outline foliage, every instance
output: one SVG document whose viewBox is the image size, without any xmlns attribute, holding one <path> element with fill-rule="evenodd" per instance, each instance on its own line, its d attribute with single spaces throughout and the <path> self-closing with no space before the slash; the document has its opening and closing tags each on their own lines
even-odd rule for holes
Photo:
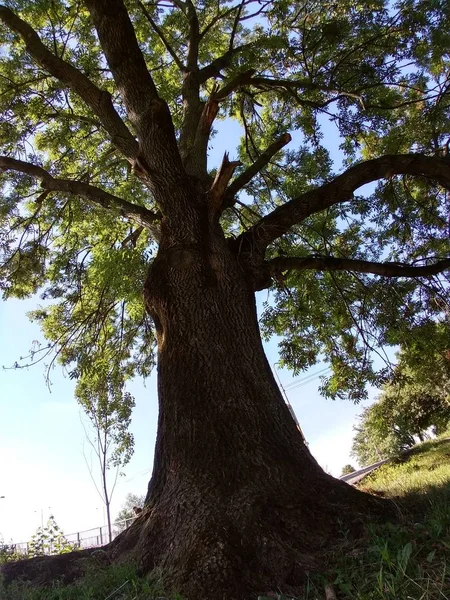
<svg viewBox="0 0 450 600">
<path fill-rule="evenodd" d="M 349 474 L 350 474 L 356 471 L 355 467 L 354 467 L 350 464 L 346 464 L 342 469 L 341 476 L 343 476 Z"/>
<path fill-rule="evenodd" d="M 409 367 L 402 353 L 398 366 L 390 383 L 385 385 L 376 403 L 364 410 L 360 418 L 360 424 L 355 427 L 356 432 L 352 447 L 352 455 L 356 457 L 361 464 L 367 464 L 397 454 L 414 445 L 417 437 L 422 441 L 428 429 L 433 427 L 437 434 L 445 429 L 450 421 L 450 406 L 449 383 L 450 367 L 446 358 L 442 361 L 443 365 L 441 369 L 437 355 L 433 370 L 428 372 L 428 377 L 424 378 L 424 372 Z"/>
<path fill-rule="evenodd" d="M 139 495 L 128 493 L 115 520 L 115 525 L 124 529 L 127 526 L 123 523 L 135 517 L 135 514 L 132 507 L 144 508 L 145 495 Z"/>
<path fill-rule="evenodd" d="M 53 554 L 64 554 L 72 551 L 76 549 L 74 545 L 68 542 L 55 520 L 54 516 L 51 515 L 49 518 L 45 527 L 39 527 L 28 544 L 28 557 L 32 557 Z"/>
<path fill-rule="evenodd" d="M 3 191 L 0 207 L 1 287 L 4 297 L 24 298 L 40 292 L 43 304 L 31 314 L 52 346 L 42 350 L 42 356 L 54 349 L 72 376 L 86 386 L 105 361 L 124 376 L 121 385 L 134 375 L 147 376 L 154 365 L 155 331 L 144 307 L 141 291 L 146 272 L 155 255 L 158 241 L 149 223 L 137 225 L 136 209 L 158 210 L 154 193 L 139 175 L 132 149 L 141 133 L 127 93 L 150 74 L 159 96 L 167 102 L 186 169 L 196 156 L 205 161 L 209 143 L 213 147 L 215 130 L 197 155 L 193 116 L 202 112 L 191 107 L 184 74 L 198 73 L 197 104 L 218 98 L 217 121 L 245 134 L 229 148 L 241 160 L 240 175 L 280 136 L 291 131 L 295 143 L 264 164 L 244 186 L 243 202 L 223 211 L 220 224 L 229 239 L 239 238 L 274 210 L 331 181 L 339 171 L 366 159 L 412 152 L 435 158 L 442 171 L 450 131 L 447 78 L 450 19 L 445 3 L 434 0 L 364 1 L 331 3 L 273 1 L 213 2 L 126 3 L 146 68 L 131 82 L 119 81 L 94 32 L 89 8 L 76 2 L 11 0 L 7 5 L 36 30 L 48 50 L 77 69 L 103 94 L 103 105 L 69 74 L 36 57 L 13 26 L 3 27 L 0 40 L 5 50 L 0 59 L 1 153 L 47 169 L 54 179 L 37 186 L 35 171 L 7 167 L 0 177 Z M 323 392 L 332 397 L 364 398 L 366 381 L 376 385 L 385 380 L 387 370 L 374 368 L 372 351 L 389 344 L 408 347 L 427 330 L 436 346 L 442 342 L 437 327 L 444 319 L 449 285 L 444 275 L 410 278 L 381 278 L 353 263 L 339 270 L 283 268 L 272 281 L 271 301 L 261 317 L 264 336 L 283 335 L 280 350 L 283 363 L 298 373 L 322 359 L 331 364 L 334 374 L 323 382 Z M 442 178 L 414 172 L 397 173 L 394 167 L 367 179 L 379 183 L 314 211 L 304 219 L 290 221 L 280 235 L 268 243 L 265 259 L 320 257 L 425 266 L 449 255 L 447 201 Z M 55 179 L 82 184 L 60 186 Z M 106 202 L 97 189 L 113 194 Z M 186 18 L 185 7 L 190 6 L 195 17 Z M 209 164 L 210 177 L 218 165 Z"/>
</svg>

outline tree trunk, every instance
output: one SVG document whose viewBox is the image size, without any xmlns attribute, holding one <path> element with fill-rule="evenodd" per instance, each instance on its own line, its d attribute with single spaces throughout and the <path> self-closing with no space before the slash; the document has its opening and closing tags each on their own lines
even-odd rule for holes
<svg viewBox="0 0 450 600">
<path fill-rule="evenodd" d="M 187 600 L 240 599 L 277 589 L 285 591 L 298 589 L 305 572 L 319 567 L 318 553 L 337 536 L 339 522 L 354 521 L 355 513 L 364 511 L 372 502 L 370 498 L 324 473 L 306 447 L 276 384 L 263 350 L 257 320 L 254 294 L 237 259 L 229 249 L 219 228 L 210 227 L 210 235 L 199 244 L 172 244 L 163 237 L 158 255 L 151 267 L 145 286 L 145 302 L 157 328 L 159 417 L 154 467 L 144 510 L 129 529 L 112 543 L 111 552 L 114 557 L 137 559 L 145 574 L 158 566 L 165 575 L 168 588 L 181 592 Z"/>
<path fill-rule="evenodd" d="M 144 509 L 130 527 L 104 548 L 110 560 L 137 562 L 143 574 L 162 573 L 167 591 L 178 591 L 185 600 L 245 600 L 279 590 L 286 594 L 299 595 L 306 573 L 325 568 L 326 555 L 343 534 L 361 533 L 361 518 L 369 512 L 386 511 L 385 502 L 364 494 L 324 473 L 309 452 L 281 395 L 263 351 L 257 319 L 253 282 L 207 209 L 197 219 L 193 205 L 186 202 L 184 222 L 179 213 L 173 220 L 178 226 L 170 228 L 170 218 L 164 218 L 158 255 L 151 265 L 144 290 L 146 306 L 155 323 L 158 341 L 158 374 L 159 418 L 154 467 Z M 24 561 L 3 567 L 4 582 L 19 578 L 49 583 L 64 570 L 69 578 L 80 571 L 79 552 L 70 557 L 49 557 L 45 565 Z"/>
</svg>

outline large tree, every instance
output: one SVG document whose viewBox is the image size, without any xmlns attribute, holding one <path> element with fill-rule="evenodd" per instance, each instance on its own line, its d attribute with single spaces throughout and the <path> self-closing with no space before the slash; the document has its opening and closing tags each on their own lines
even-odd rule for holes
<svg viewBox="0 0 450 600">
<path fill-rule="evenodd" d="M 360 398 L 366 383 L 382 381 L 387 367 L 376 373 L 371 359 L 385 347 L 416 339 L 424 326 L 432 332 L 446 318 L 447 294 L 445 271 L 450 265 L 447 192 L 450 188 L 449 135 L 449 16 L 445 2 L 432 0 L 312 2 L 251 0 L 127 0 L 12 0 L 0 9 L 4 50 L 0 58 L 2 127 L 1 280 L 5 296 L 25 297 L 40 291 L 46 302 L 34 313 L 58 358 L 85 387 L 99 364 L 124 378 L 150 373 L 157 344 L 159 418 L 154 467 L 144 510 L 132 526 L 107 548 L 111 557 L 136 559 L 145 573 L 157 567 L 186 598 L 243 598 L 257 592 L 297 589 L 306 571 L 320 566 L 319 555 L 343 527 L 376 501 L 325 474 L 312 458 L 280 394 L 263 351 L 255 301 L 257 290 L 272 290 L 262 318 L 263 335 L 282 334 L 281 357 L 296 372 L 324 359 L 334 371 L 322 388 L 329 396 Z M 214 143 L 215 124 L 226 119 L 240 125 L 243 134 L 238 146 L 226 136 L 227 152 L 217 170 L 208 165 L 208 151 Z M 343 162 L 330 154 L 338 138 Z"/>
</svg>

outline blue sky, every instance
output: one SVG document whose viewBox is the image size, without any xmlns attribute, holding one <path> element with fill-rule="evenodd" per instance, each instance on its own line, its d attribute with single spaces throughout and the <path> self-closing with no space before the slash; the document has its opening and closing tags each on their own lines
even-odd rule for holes
<svg viewBox="0 0 450 600">
<path fill-rule="evenodd" d="M 79 407 L 74 399 L 74 385 L 57 365 L 52 371 L 50 390 L 45 379 L 45 368 L 43 363 L 27 369 L 5 369 L 28 352 L 34 340 L 46 343 L 38 327 L 27 321 L 26 312 L 36 307 L 37 300 L 0 302 L 0 494 L 6 497 L 0 500 L 0 540 L 27 541 L 41 523 L 41 510 L 45 520 L 52 513 L 66 534 L 98 526 L 104 523 L 102 503 L 91 480 L 85 458 L 90 459 Z M 308 383 L 287 393 L 313 454 L 324 468 L 337 476 L 348 460 L 356 415 L 361 413 L 363 405 L 356 406 L 349 402 L 334 402 L 323 398 L 318 394 L 319 378 L 314 378 Z M 129 388 L 136 400 L 131 429 L 135 437 L 135 454 L 119 479 L 112 501 L 112 516 L 117 513 L 127 493 L 145 494 L 152 467 L 157 418 L 156 377 L 152 376 L 144 383 L 135 380 Z M 231 158 L 241 129 L 236 123 L 228 121 L 219 123 L 210 158 L 211 165 L 221 160 L 224 150 L 229 149 Z M 265 345 L 271 366 L 278 360 L 276 339 Z M 295 380 L 287 371 L 278 371 L 283 385 L 288 385 Z M 338 144 L 336 133 L 329 124 L 327 134 Z M 322 367 L 318 365 L 300 377 L 319 372 Z M 293 148 L 299 138 L 298 133 L 291 142 Z M 261 292 L 260 301 L 267 298 L 267 292 Z M 335 151 L 336 162 L 342 157 Z"/>
</svg>

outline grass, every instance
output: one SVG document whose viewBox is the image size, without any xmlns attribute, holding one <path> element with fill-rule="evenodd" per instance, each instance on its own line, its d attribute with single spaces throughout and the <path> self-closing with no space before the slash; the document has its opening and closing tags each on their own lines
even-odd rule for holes
<svg viewBox="0 0 450 600">
<path fill-rule="evenodd" d="M 337 599 L 362 600 L 450 600 L 450 431 L 439 438 L 421 444 L 402 457 L 384 465 L 363 480 L 359 486 L 362 490 L 393 499 L 398 508 L 399 520 L 395 523 L 371 523 L 367 526 L 365 539 L 353 546 L 350 539 L 332 559 L 333 567 L 321 577 L 312 577 L 308 582 L 302 600 L 316 600 L 325 598 L 324 586 L 332 583 Z"/>
<path fill-rule="evenodd" d="M 146 600 L 164 598 L 164 600 L 181 600 L 179 596 L 166 597 L 162 587 L 161 579 L 157 574 L 151 579 L 142 578 L 132 565 L 116 565 L 110 566 L 92 565 L 88 570 L 85 576 L 72 585 L 63 585 L 56 582 L 51 589 L 36 588 L 24 583 L 16 582 L 5 588 L 0 581 L 0 600 Z"/>
<path fill-rule="evenodd" d="M 384 465 L 361 482 L 360 489 L 394 499 L 400 516 L 397 522 L 372 522 L 367 524 L 365 537 L 356 544 L 343 529 L 344 542 L 340 550 L 331 557 L 329 570 L 321 575 L 311 575 L 299 600 L 413 600 L 450 600 L 450 432 L 440 438 L 422 444 L 400 458 Z M 15 584 L 4 590 L 0 581 L 0 600 L 147 600 L 164 597 L 161 579 L 157 574 L 150 580 L 141 578 L 133 567 L 123 565 L 106 567 L 99 565 L 92 568 L 83 579 L 70 586 L 56 585 L 51 590 L 34 589 L 24 584 Z M 279 598 L 286 599 L 280 591 Z"/>
</svg>

